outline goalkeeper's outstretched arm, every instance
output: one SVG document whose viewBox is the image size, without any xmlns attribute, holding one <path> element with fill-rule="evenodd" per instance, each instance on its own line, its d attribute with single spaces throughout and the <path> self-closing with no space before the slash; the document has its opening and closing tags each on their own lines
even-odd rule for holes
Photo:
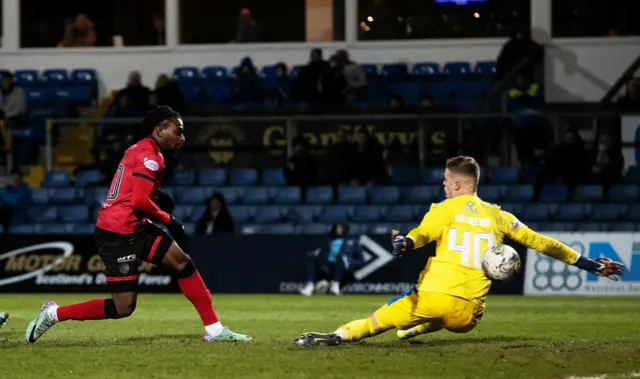
<svg viewBox="0 0 640 379">
<path fill-rule="evenodd" d="M 512 215 L 503 211 L 503 227 L 508 237 L 524 246 L 561 261 L 597 275 L 606 277 L 613 280 L 618 280 L 617 275 L 624 275 L 624 269 L 621 263 L 613 261 L 609 259 L 599 258 L 594 260 L 584 257 L 569 247 L 559 241 L 536 232 L 526 226 L 519 221 Z"/>
</svg>

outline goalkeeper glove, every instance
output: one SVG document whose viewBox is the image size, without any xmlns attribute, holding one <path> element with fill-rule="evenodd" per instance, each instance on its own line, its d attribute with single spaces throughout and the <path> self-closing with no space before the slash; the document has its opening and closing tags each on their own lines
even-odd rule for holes
<svg viewBox="0 0 640 379">
<path fill-rule="evenodd" d="M 624 276 L 624 266 L 619 262 L 614 261 L 608 258 L 598 258 L 594 260 L 596 265 L 595 270 L 591 271 L 595 275 L 607 278 L 611 280 L 617 281 L 619 280 L 618 276 Z"/>
<path fill-rule="evenodd" d="M 402 236 L 398 230 L 392 230 L 392 245 L 393 249 L 392 251 L 393 255 L 397 257 L 401 255 L 406 251 L 414 249 L 414 244 L 412 239 Z"/>
</svg>

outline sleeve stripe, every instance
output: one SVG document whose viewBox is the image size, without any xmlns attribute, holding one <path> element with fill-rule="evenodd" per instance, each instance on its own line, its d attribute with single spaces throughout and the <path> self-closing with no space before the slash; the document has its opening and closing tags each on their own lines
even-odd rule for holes
<svg viewBox="0 0 640 379">
<path fill-rule="evenodd" d="M 154 183 L 157 181 L 153 178 L 147 175 L 140 173 L 135 172 L 131 174 L 133 175 L 132 176 L 143 178 L 148 180 Z"/>
</svg>

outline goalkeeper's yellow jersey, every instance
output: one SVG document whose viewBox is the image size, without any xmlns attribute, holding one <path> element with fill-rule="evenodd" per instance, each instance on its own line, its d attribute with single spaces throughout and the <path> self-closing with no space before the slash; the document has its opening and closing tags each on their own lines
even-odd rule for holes
<svg viewBox="0 0 640 379">
<path fill-rule="evenodd" d="M 499 206 L 485 202 L 473 195 L 462 195 L 437 204 L 433 204 L 418 227 L 410 231 L 407 236 L 414 241 L 415 249 L 436 241 L 436 255 L 430 258 L 420 276 L 417 287 L 419 291 L 443 293 L 462 298 L 478 303 L 483 303 L 489 290 L 491 282 L 484 274 L 481 267 L 482 257 L 487 248 L 495 244 L 501 244 L 506 236 L 523 245 L 569 264 L 575 263 L 579 257 L 578 253 L 556 240 L 540 235 L 521 223 L 516 217 L 509 213 L 501 210 Z"/>
</svg>

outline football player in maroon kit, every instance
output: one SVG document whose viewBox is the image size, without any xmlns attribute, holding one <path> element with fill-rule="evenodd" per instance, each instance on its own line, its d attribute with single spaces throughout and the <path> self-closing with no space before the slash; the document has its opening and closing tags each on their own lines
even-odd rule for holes
<svg viewBox="0 0 640 379">
<path fill-rule="evenodd" d="M 141 260 L 157 265 L 162 265 L 174 272 L 182 292 L 194 305 L 205 327 L 204 340 L 209 342 L 220 341 L 250 341 L 251 337 L 233 332 L 219 322 L 212 305 L 211 296 L 193 262 L 174 240 L 183 241 L 185 227 L 179 220 L 159 208 L 154 203 L 158 198 L 158 188 L 162 180 L 165 167 L 163 152 L 170 152 L 181 148 L 185 142 L 183 122 L 179 114 L 168 107 L 160 106 L 150 111 L 142 121 L 143 126 L 151 131 L 149 136 L 139 141 L 127 150 L 119 165 L 106 198 L 99 211 L 95 231 L 95 239 L 98 252 L 106 267 L 105 273 L 108 287 L 112 295 L 109 299 L 101 298 L 71 305 L 59 306 L 53 302 L 44 302 L 38 315 L 29 325 L 26 331 L 27 343 L 33 343 L 55 324 L 69 320 L 93 320 L 116 319 L 131 316 L 136 306 L 138 283 L 138 267 Z M 153 224 L 163 225 L 168 232 Z"/>
</svg>

